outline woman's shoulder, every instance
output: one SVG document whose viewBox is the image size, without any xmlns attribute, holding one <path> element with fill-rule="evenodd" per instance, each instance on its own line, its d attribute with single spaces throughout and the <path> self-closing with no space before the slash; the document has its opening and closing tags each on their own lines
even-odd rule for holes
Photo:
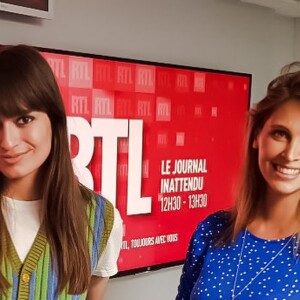
<svg viewBox="0 0 300 300">
<path fill-rule="evenodd" d="M 230 216 L 230 211 L 226 210 L 220 210 L 215 212 L 211 214 L 210 214 L 205 218 L 203 222 L 210 222 L 216 224 L 220 224 L 225 222 L 225 224 L 228 220 Z"/>
<path fill-rule="evenodd" d="M 196 229 L 196 234 L 199 234 L 204 237 L 214 237 L 225 229 L 227 225 L 230 218 L 230 211 L 220 210 L 218 211 L 213 213 L 209 215 L 203 220 L 199 223 Z"/>
<path fill-rule="evenodd" d="M 121 218 L 118 209 L 113 205 L 114 204 L 102 195 L 93 191 L 91 191 L 91 204 L 94 205 L 101 211 L 106 215 L 110 215 L 111 217 L 119 222 L 120 222 Z"/>
<path fill-rule="evenodd" d="M 100 194 L 93 190 L 87 187 L 82 184 L 79 184 L 79 188 L 81 193 L 81 196 L 85 202 L 91 205 L 95 205 L 100 206 L 104 204 L 108 204 L 110 206 L 113 204 Z"/>
<path fill-rule="evenodd" d="M 95 201 L 96 205 L 102 207 L 104 206 L 111 210 L 115 210 L 115 208 L 111 201 L 110 201 L 102 195 L 95 192 L 93 192 L 92 201 Z"/>
</svg>

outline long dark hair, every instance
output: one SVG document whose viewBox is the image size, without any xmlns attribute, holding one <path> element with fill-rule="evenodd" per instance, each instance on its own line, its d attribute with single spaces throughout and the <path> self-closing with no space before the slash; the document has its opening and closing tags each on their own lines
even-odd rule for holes
<svg viewBox="0 0 300 300">
<path fill-rule="evenodd" d="M 46 112 L 50 120 L 52 129 L 52 144 L 51 151 L 39 175 L 39 184 L 42 197 L 42 225 L 45 231 L 51 250 L 51 254 L 58 272 L 59 292 L 66 288 L 70 294 L 80 294 L 87 289 L 91 271 L 91 267 L 86 236 L 88 222 L 84 207 L 88 204 L 92 193 L 78 183 L 73 171 L 69 150 L 65 109 L 58 86 L 52 71 L 47 62 L 37 50 L 32 47 L 24 45 L 8 46 L 0 48 L 0 116 L 11 117 L 21 115 L 25 110 Z M 0 294 L 4 293 L 10 285 L 2 274 L 0 274 Z M 5 177 L 0 172 L 0 200 L 5 190 Z M 0 209 L 0 237 L 4 230 L 4 223 L 2 213 Z M 4 260 L 5 250 L 0 242 L 0 261 Z"/>
<path fill-rule="evenodd" d="M 234 207 L 231 211 L 230 217 L 227 229 L 221 233 L 218 239 L 217 244 L 229 243 L 237 238 L 238 234 L 253 220 L 259 203 L 265 198 L 267 184 L 260 171 L 258 164 L 258 150 L 253 148 L 253 143 L 258 134 L 272 114 L 276 110 L 283 104 L 292 99 L 300 102 L 300 62 L 296 62 L 282 67 L 281 75 L 276 78 L 269 83 L 266 96 L 251 109 L 248 116 L 248 130 L 247 139 L 245 147 L 245 161 L 242 173 L 241 180 Z M 296 67 L 297 71 L 292 71 Z"/>
</svg>

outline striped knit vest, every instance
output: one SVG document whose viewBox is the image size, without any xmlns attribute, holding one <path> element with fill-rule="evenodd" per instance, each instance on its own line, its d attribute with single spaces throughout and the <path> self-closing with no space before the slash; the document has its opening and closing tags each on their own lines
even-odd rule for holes
<svg viewBox="0 0 300 300">
<path fill-rule="evenodd" d="M 70 295 L 65 291 L 58 295 L 57 293 L 58 287 L 58 282 L 57 275 L 53 268 L 50 253 L 50 248 L 45 235 L 41 229 L 40 229 L 30 250 L 23 264 L 22 265 L 8 232 L 1 241 L 6 248 L 9 258 L 5 258 L 1 266 L 1 272 L 7 279 L 12 286 L 8 291 L 6 296 L 0 296 L 0 300 L 69 300 L 86 299 L 86 293 L 79 295 Z M 102 197 L 98 195 L 92 201 L 92 205 L 88 206 L 87 212 L 92 230 L 87 230 L 87 237 L 91 261 L 92 270 L 94 270 L 101 254 L 105 248 L 114 222 L 114 213 L 112 204 Z"/>
</svg>

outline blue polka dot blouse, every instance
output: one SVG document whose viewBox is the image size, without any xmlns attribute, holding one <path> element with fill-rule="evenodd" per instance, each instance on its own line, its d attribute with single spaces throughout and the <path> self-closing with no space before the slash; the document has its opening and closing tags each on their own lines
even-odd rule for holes
<svg viewBox="0 0 300 300">
<path fill-rule="evenodd" d="M 230 300 L 260 300 L 264 299 L 281 300 L 300 300 L 300 264 L 297 259 L 298 255 L 293 255 L 293 249 L 296 237 L 289 237 L 277 240 L 266 240 L 256 237 L 248 231 L 241 232 L 237 239 L 236 243 L 222 246 L 218 248 L 214 247 L 212 239 L 226 226 L 226 220 L 227 212 L 220 211 L 211 215 L 199 224 L 191 239 L 186 259 L 184 264 L 177 295 L 176 300 L 213 300 L 217 299 Z"/>
</svg>

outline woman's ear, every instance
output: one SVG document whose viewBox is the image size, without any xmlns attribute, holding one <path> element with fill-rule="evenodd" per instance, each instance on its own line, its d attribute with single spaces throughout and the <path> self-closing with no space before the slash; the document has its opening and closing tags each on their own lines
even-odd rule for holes
<svg viewBox="0 0 300 300">
<path fill-rule="evenodd" d="M 256 139 L 254 139 L 252 144 L 252 148 L 257 149 L 258 147 L 257 137 L 254 138 Z"/>
<path fill-rule="evenodd" d="M 254 129 L 253 135 L 252 148 L 254 149 L 258 149 L 258 140 L 260 133 L 260 129 L 256 129 L 255 131 Z"/>
<path fill-rule="evenodd" d="M 255 138 L 253 139 L 252 146 L 253 149 L 258 149 L 258 138 L 259 134 L 260 133 L 256 134 Z"/>
</svg>

